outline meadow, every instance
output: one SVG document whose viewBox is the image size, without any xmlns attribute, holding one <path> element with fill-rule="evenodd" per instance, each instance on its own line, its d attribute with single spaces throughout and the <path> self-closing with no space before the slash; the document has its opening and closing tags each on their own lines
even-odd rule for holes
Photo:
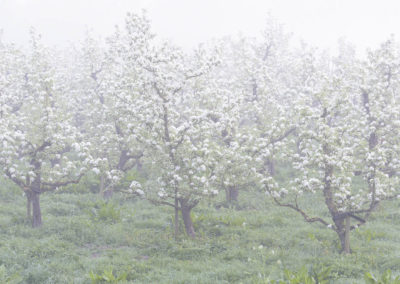
<svg viewBox="0 0 400 284">
<path fill-rule="evenodd" d="M 158 207 L 136 197 L 130 197 L 117 193 L 108 201 L 80 186 L 64 191 L 41 195 L 41 200 L 44 222 L 43 228 L 33 229 L 26 217 L 26 199 L 16 187 L 2 181 L 0 191 L 0 283 L 302 283 L 301 274 L 316 275 L 315 279 L 326 280 L 316 283 L 366 283 L 364 277 L 367 272 L 378 277 L 390 268 L 393 277 L 400 274 L 400 202 L 382 203 L 367 224 L 354 231 L 351 236 L 352 255 L 340 254 L 340 245 L 334 232 L 316 224 L 305 223 L 299 214 L 276 206 L 261 192 L 241 192 L 238 204 L 228 206 L 221 196 L 213 200 L 205 200 L 192 211 L 197 238 L 193 240 L 185 236 L 182 223 L 180 238 L 175 241 L 173 229 L 173 210 L 167 207 Z M 315 196 L 306 196 L 301 202 L 310 210 L 321 215 L 327 214 Z M 399 283 L 394 282 L 368 282 L 370 283 Z"/>
</svg>

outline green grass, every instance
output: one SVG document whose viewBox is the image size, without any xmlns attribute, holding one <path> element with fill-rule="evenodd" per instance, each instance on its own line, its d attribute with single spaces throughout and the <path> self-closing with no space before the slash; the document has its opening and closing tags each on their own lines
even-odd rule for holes
<svg viewBox="0 0 400 284">
<path fill-rule="evenodd" d="M 115 278 L 126 279 L 118 283 L 267 283 L 271 280 L 283 279 L 284 270 L 299 271 L 304 267 L 331 267 L 330 283 L 364 283 L 364 273 L 369 272 L 375 275 L 380 275 L 389 268 L 395 276 L 400 274 L 400 218 L 399 202 L 386 203 L 381 206 L 366 225 L 351 234 L 353 254 L 344 256 L 338 252 L 338 242 L 334 232 L 316 224 L 305 223 L 297 213 L 274 206 L 262 193 L 240 193 L 240 210 L 221 207 L 217 210 L 212 202 L 205 201 L 194 209 L 193 217 L 198 239 L 192 241 L 183 236 L 176 242 L 173 237 L 172 210 L 166 207 L 156 207 L 143 200 L 127 199 L 117 193 L 107 205 L 97 195 L 90 193 L 49 193 L 41 196 L 44 226 L 40 229 L 32 229 L 25 216 L 25 199 L 19 191 L 8 188 L 3 184 L 0 189 L 0 283 L 71 283 L 102 283 L 100 279 L 112 271 Z M 326 214 L 316 200 L 310 197 L 302 202 L 316 213 Z M 223 195 L 216 201 L 221 203 Z"/>
</svg>

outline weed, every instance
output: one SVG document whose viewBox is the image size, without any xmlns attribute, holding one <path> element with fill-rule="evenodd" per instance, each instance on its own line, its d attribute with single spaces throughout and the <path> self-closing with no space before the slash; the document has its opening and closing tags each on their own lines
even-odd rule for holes
<svg viewBox="0 0 400 284">
<path fill-rule="evenodd" d="M 98 274 L 91 272 L 89 274 L 90 279 L 92 284 L 109 283 L 117 283 L 128 280 L 127 279 L 127 273 L 125 272 L 117 276 L 115 275 L 114 274 L 112 269 L 106 269 L 101 273 L 103 274 Z"/>
<path fill-rule="evenodd" d="M 95 221 L 99 222 L 112 223 L 116 223 L 121 221 L 121 213 L 120 211 L 114 203 L 101 200 L 98 201 L 91 204 L 90 203 L 90 208 L 88 212 L 91 218 Z"/>
<path fill-rule="evenodd" d="M 400 276 L 394 277 L 390 269 L 388 269 L 383 273 L 379 279 L 376 279 L 371 273 L 367 272 L 364 277 L 366 284 L 400 284 Z"/>
</svg>

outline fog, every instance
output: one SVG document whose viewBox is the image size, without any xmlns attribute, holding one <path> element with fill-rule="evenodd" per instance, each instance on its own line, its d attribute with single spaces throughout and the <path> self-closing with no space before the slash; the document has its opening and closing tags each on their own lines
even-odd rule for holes
<svg viewBox="0 0 400 284">
<path fill-rule="evenodd" d="M 398 39 L 400 25 L 396 1 L 253 1 L 177 1 L 108 1 L 0 0 L 0 283 L 93 283 L 400 283 L 400 214 L 400 46 Z"/>
<path fill-rule="evenodd" d="M 58 45 L 82 39 L 85 29 L 93 30 L 103 36 L 110 34 L 116 24 L 121 25 L 127 12 L 139 12 L 144 8 L 147 12 L 154 30 L 160 37 L 167 38 L 188 49 L 211 38 L 241 33 L 247 35 L 257 36 L 263 28 L 268 14 L 275 18 L 297 37 L 321 48 L 335 50 L 338 38 L 344 38 L 354 43 L 360 52 L 369 47 L 374 47 L 390 35 L 400 33 L 399 2 L 395 0 L 351 0 L 333 0 L 329 1 L 311 0 L 300 1 L 292 0 L 271 0 L 267 1 L 255 0 L 210 0 L 196 1 L 174 0 L 167 1 L 161 0 L 89 0 L 85 1 L 77 0 L 0 0 L 0 24 L 5 38 L 20 44 L 26 43 L 30 26 L 34 26 L 42 35 L 47 44 Z"/>
</svg>

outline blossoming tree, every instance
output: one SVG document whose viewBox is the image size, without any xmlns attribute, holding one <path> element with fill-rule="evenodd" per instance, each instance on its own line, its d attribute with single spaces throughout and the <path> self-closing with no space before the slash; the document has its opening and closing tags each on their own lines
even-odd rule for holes
<svg viewBox="0 0 400 284">
<path fill-rule="evenodd" d="M 1 112 L 2 132 L 0 136 L 0 163 L 4 175 L 21 188 L 27 197 L 27 214 L 32 220 L 32 227 L 38 227 L 42 225 L 42 219 L 39 198 L 40 194 L 73 183 L 77 183 L 87 170 L 91 162 L 89 154 L 89 143 L 85 142 L 80 134 L 71 122 L 73 118 L 69 109 L 68 96 L 65 92 L 65 87 L 63 77 L 56 73 L 53 66 L 51 53 L 41 45 L 39 37 L 32 32 L 31 49 L 29 53 L 25 54 L 8 46 L 1 46 L 1 77 L 3 78 L 1 92 Z"/>
<path fill-rule="evenodd" d="M 311 65 L 308 82 L 299 94 L 296 109 L 298 115 L 296 122 L 297 141 L 288 140 L 287 143 L 293 143 L 286 154 L 296 173 L 287 190 L 271 179 L 265 181 L 264 186 L 278 205 L 290 208 L 301 214 L 307 222 L 318 222 L 335 231 L 338 236 L 343 252 L 350 253 L 350 231 L 365 223 L 368 217 L 380 201 L 396 197 L 398 193 L 398 161 L 396 157 L 399 149 L 397 136 L 392 134 L 399 131 L 399 116 L 397 100 L 397 80 L 388 74 L 396 71 L 395 59 L 397 53 L 380 50 L 369 54 L 370 58 L 362 62 L 347 54 L 342 54 L 329 64 L 312 60 L 306 64 Z M 310 214 L 299 201 L 299 195 L 320 195 L 332 220 Z M 341 56 L 345 56 L 347 60 L 341 60 Z M 383 49 L 389 47 L 384 45 Z"/>
</svg>

